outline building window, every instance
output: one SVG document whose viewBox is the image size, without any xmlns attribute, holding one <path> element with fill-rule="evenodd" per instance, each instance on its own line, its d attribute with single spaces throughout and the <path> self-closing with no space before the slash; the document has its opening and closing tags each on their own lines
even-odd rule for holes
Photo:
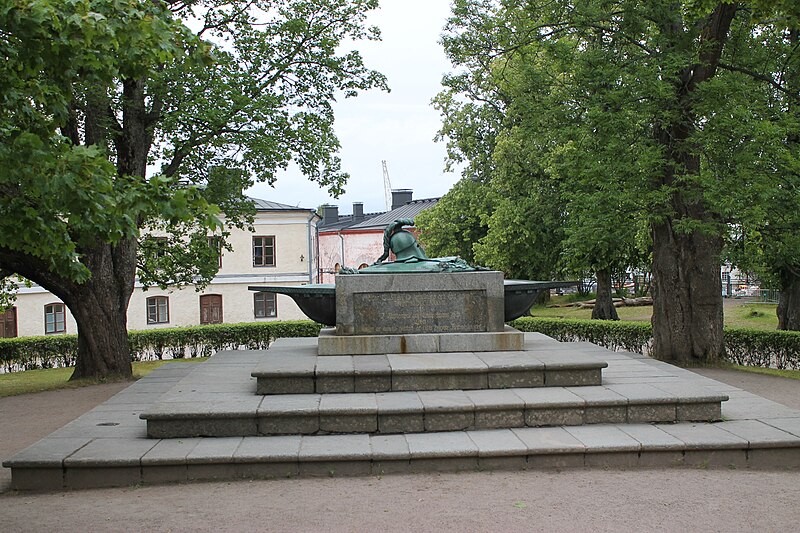
<svg viewBox="0 0 800 533">
<path fill-rule="evenodd" d="M 65 307 L 63 303 L 53 303 L 45 306 L 45 334 L 53 334 L 64 333 L 66 332 Z"/>
<path fill-rule="evenodd" d="M 258 237 L 253 237 L 253 265 L 257 267 L 266 266 L 275 266 L 275 236 L 260 236 Z"/>
<path fill-rule="evenodd" d="M 208 244 L 210 248 L 215 251 L 218 259 L 218 267 L 222 269 L 222 241 L 221 237 L 217 236 L 209 236 L 208 239 Z"/>
<path fill-rule="evenodd" d="M 258 318 L 277 317 L 277 309 L 276 294 L 265 292 L 254 292 L 254 316 Z"/>
<path fill-rule="evenodd" d="M 15 307 L 11 307 L 4 312 L 0 312 L 0 338 L 8 338 L 17 336 L 17 311 Z"/>
<path fill-rule="evenodd" d="M 168 297 L 162 296 L 153 297 L 147 298 L 147 323 L 150 324 L 169 323 L 169 306 Z"/>
<path fill-rule="evenodd" d="M 222 295 L 209 294 L 200 296 L 200 324 L 218 324 L 223 322 L 222 301 Z"/>
</svg>

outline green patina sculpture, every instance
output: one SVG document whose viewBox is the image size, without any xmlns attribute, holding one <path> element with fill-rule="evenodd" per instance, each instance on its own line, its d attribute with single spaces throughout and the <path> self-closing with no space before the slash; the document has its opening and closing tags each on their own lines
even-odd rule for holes
<svg viewBox="0 0 800 533">
<path fill-rule="evenodd" d="M 397 273 L 446 272 L 457 272 L 487 270 L 486 268 L 471 266 L 459 257 L 428 258 L 416 238 L 411 232 L 404 230 L 402 226 L 414 226 L 414 219 L 399 219 L 388 225 L 384 232 L 384 253 L 373 265 L 359 270 L 348 268 L 341 269 L 339 274 Z M 394 253 L 396 259 L 392 262 L 384 262 L 389 256 L 390 251 Z"/>
<path fill-rule="evenodd" d="M 338 274 L 394 274 L 477 271 L 490 269 L 471 266 L 459 257 L 428 258 L 412 233 L 401 228 L 415 224 L 413 219 L 400 219 L 395 221 L 386 228 L 384 234 L 384 253 L 373 265 L 359 270 L 343 267 Z M 336 284 L 312 284 L 297 286 L 250 286 L 249 290 L 284 294 L 292 297 L 303 312 L 311 319 L 329 326 L 337 326 Z M 527 313 L 540 292 L 552 288 L 575 286 L 578 282 L 548 282 L 505 279 L 503 283 L 504 297 L 504 321 L 508 322 Z M 396 261 L 384 262 L 389 256 L 390 251 L 395 254 Z"/>
</svg>

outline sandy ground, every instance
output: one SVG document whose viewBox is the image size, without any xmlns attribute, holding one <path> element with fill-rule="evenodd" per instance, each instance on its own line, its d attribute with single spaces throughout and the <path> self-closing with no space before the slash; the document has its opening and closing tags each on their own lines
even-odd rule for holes
<svg viewBox="0 0 800 533">
<path fill-rule="evenodd" d="M 1 469 L 0 482 L 0 532 L 33 531 L 395 531 L 791 531 L 800 530 L 800 472 L 668 469 L 638 470 L 574 470 L 543 472 L 481 472 L 328 479 L 305 479 L 204 483 L 37 494 L 8 492 L 9 471 Z M 127 384 L 113 384 L 0 399 L 0 458 L 5 459 L 124 388 Z M 698 372 L 800 410 L 800 381 L 723 370 L 705 369 Z"/>
</svg>

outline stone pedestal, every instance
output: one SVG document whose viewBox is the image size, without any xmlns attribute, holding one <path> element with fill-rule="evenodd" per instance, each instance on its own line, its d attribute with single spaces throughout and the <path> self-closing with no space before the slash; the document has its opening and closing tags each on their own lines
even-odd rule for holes
<svg viewBox="0 0 800 533">
<path fill-rule="evenodd" d="M 367 335 L 439 334 L 454 333 L 499 332 L 504 331 L 504 290 L 502 273 L 493 271 L 443 273 L 344 275 L 336 278 L 336 336 Z"/>
<path fill-rule="evenodd" d="M 322 331 L 319 338 L 318 355 L 363 355 L 397 353 L 427 353 L 522 350 L 523 334 L 504 325 L 504 289 L 502 273 L 494 271 L 473 272 L 343 275 L 336 278 L 336 328 Z"/>
<path fill-rule="evenodd" d="M 415 354 L 424 353 L 469 352 L 512 351 L 523 350 L 524 338 L 523 333 L 506 325 L 503 331 L 496 332 L 448 333 L 435 334 L 429 333 L 370 335 L 336 335 L 333 327 L 321 330 L 318 340 L 318 356 L 337 355 Z"/>
</svg>

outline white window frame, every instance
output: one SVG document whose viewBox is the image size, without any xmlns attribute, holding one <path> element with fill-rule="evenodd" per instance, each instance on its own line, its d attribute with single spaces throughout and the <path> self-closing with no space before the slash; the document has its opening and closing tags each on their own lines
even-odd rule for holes
<svg viewBox="0 0 800 533">
<path fill-rule="evenodd" d="M 155 324 L 162 324 L 169 323 L 169 298 L 166 296 L 154 296 L 146 299 L 146 316 L 148 325 Z"/>
<path fill-rule="evenodd" d="M 277 317 L 277 294 L 264 291 L 254 292 L 254 318 L 273 318 Z M 269 313 L 271 303 L 272 314 Z M 260 310 L 263 314 L 258 314 Z M 261 309 L 259 309 L 259 305 L 261 305 Z M 271 302 L 268 301 L 269 298 Z"/>
</svg>

